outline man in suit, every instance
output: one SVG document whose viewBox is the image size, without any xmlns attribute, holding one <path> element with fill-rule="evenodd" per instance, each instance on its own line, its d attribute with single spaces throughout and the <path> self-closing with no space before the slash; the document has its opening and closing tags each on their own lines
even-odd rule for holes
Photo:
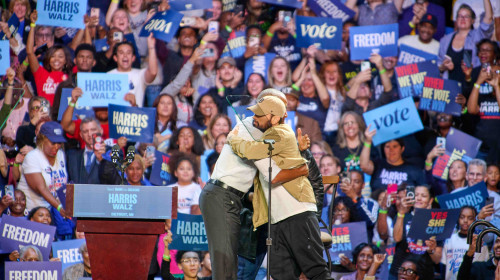
<svg viewBox="0 0 500 280">
<path fill-rule="evenodd" d="M 304 135 L 308 134 L 312 142 L 323 140 L 321 131 L 318 123 L 316 120 L 297 112 L 296 110 L 299 104 L 299 93 L 292 89 L 291 91 L 285 94 L 287 99 L 287 108 L 286 106 L 287 111 L 295 111 L 295 119 L 296 129 L 301 128 Z"/>
<path fill-rule="evenodd" d="M 79 184 L 99 184 L 98 169 L 104 153 L 106 152 L 104 143 L 102 142 L 94 147 L 93 142 L 93 134 L 102 135 L 102 128 L 98 120 L 93 117 L 87 117 L 81 121 L 80 128 L 80 137 L 85 141 L 85 146 L 81 149 L 72 149 L 67 151 L 67 161 L 68 181 Z"/>
</svg>

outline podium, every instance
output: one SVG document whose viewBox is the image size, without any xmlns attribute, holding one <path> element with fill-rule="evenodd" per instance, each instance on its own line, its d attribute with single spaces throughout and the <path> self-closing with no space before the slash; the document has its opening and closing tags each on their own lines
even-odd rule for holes
<svg viewBox="0 0 500 280">
<path fill-rule="evenodd" d="M 92 272 L 92 280 L 98 280 L 147 279 L 150 264 L 158 235 L 164 233 L 165 219 L 177 219 L 177 187 L 113 185 L 98 185 L 68 184 L 66 192 L 66 210 L 69 215 L 77 218 L 77 231 L 84 232 L 88 249 Z"/>
</svg>

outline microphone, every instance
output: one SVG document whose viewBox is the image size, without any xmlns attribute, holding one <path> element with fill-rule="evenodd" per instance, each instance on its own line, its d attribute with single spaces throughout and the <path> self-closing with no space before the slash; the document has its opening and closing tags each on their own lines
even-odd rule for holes
<svg viewBox="0 0 500 280">
<path fill-rule="evenodd" d="M 275 144 L 275 140 L 269 139 L 265 139 L 262 141 L 266 144 Z"/>
<path fill-rule="evenodd" d="M 130 164 L 134 161 L 135 152 L 135 148 L 133 146 L 129 146 L 127 150 L 126 159 L 129 165 Z"/>
<path fill-rule="evenodd" d="M 120 149 L 118 145 L 114 145 L 112 148 L 111 157 L 112 161 L 114 164 L 118 163 L 119 157 L 120 159 L 119 155 L 119 151 Z"/>
</svg>

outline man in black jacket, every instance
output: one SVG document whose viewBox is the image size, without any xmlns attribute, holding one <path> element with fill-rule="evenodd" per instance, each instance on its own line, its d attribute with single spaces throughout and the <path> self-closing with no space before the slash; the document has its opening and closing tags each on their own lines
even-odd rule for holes
<svg viewBox="0 0 500 280">
<path fill-rule="evenodd" d="M 457 278 L 459 280 L 488 280 L 499 279 L 500 275 L 500 268 L 499 263 L 500 257 L 500 238 L 496 238 L 493 247 L 493 257 L 484 262 L 473 262 L 474 255 L 476 247 L 477 234 L 473 238 L 471 243 L 467 252 L 463 257 L 463 261 L 460 267 Z"/>
</svg>

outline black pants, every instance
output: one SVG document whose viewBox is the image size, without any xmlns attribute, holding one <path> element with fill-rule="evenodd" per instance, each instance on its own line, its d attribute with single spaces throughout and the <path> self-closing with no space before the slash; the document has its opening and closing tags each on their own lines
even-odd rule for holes
<svg viewBox="0 0 500 280">
<path fill-rule="evenodd" d="M 231 280 L 237 279 L 238 260 L 237 255 L 240 226 L 240 212 L 242 208 L 241 200 L 237 195 L 211 183 L 207 183 L 203 189 L 200 195 L 199 203 L 205 225 L 212 267 L 212 278 L 218 280 L 224 279 Z"/>
<path fill-rule="evenodd" d="M 270 272 L 274 280 L 283 280 L 298 279 L 302 271 L 309 280 L 326 279 L 329 273 L 326 262 L 323 258 L 323 254 L 324 248 L 320 236 L 320 232 L 317 219 L 314 212 L 308 211 L 290 217 L 271 226 L 271 234 L 272 240 Z"/>
</svg>

